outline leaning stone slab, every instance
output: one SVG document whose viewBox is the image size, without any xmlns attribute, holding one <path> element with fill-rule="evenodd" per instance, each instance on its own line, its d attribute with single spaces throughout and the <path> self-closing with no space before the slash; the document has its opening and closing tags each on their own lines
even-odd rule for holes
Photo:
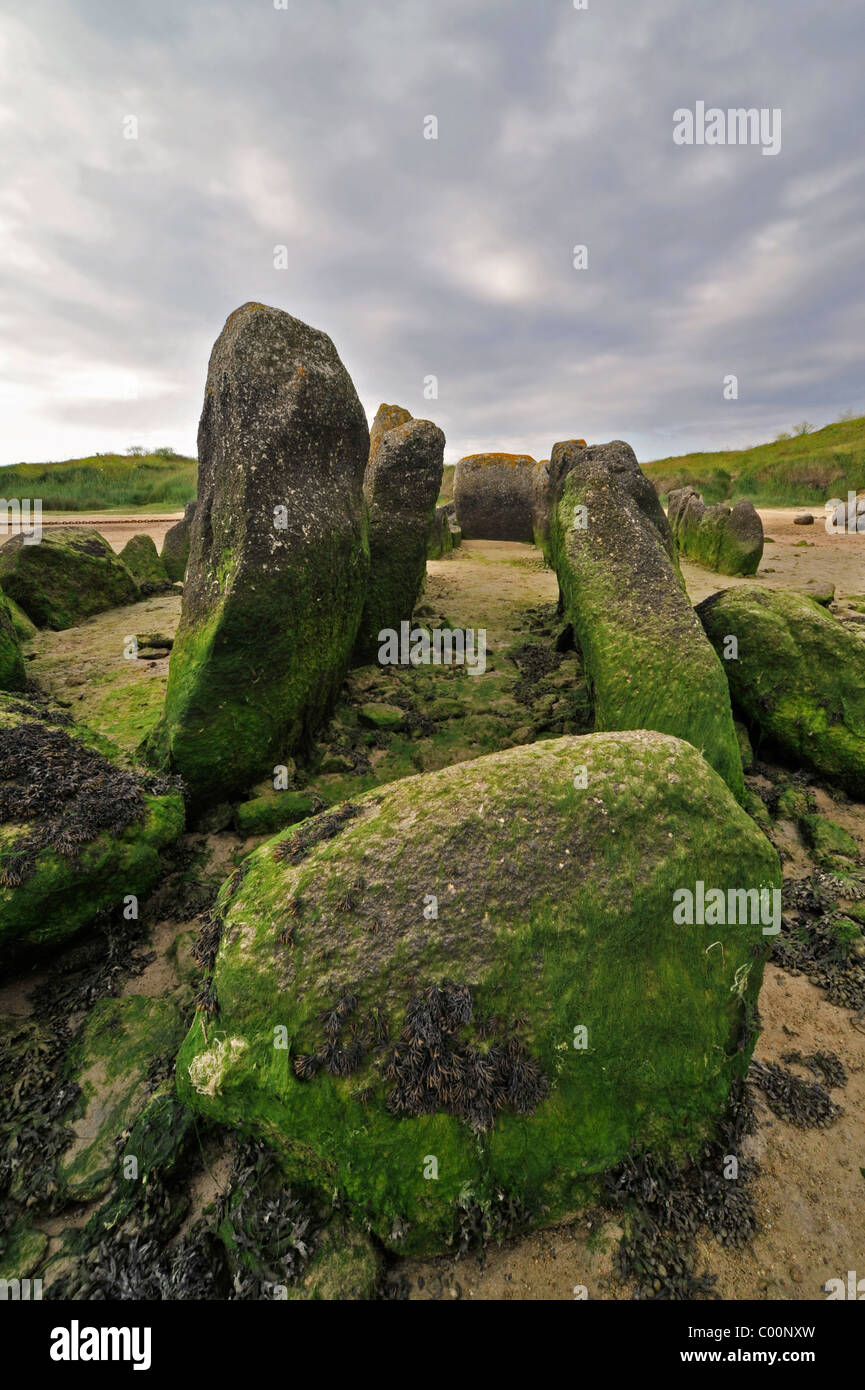
<svg viewBox="0 0 865 1390">
<path fill-rule="evenodd" d="M 741 585 L 710 596 L 696 610 L 712 643 L 720 654 L 730 649 L 729 637 L 736 638 L 736 656 L 723 662 L 735 707 L 763 740 L 798 765 L 803 764 L 843 786 L 851 796 L 865 800 L 865 642 L 816 601 L 797 593 Z"/>
<path fill-rule="evenodd" d="M 722 1113 L 732 1081 L 746 1070 L 754 1040 L 746 1022 L 759 990 L 766 941 L 760 920 L 731 920 L 729 890 L 770 890 L 781 885 L 776 852 L 691 744 L 642 730 L 562 738 L 522 746 L 388 785 L 321 814 L 259 847 L 221 891 L 216 910 L 222 933 L 211 984 L 218 1010 L 195 1020 L 177 1062 L 181 1098 L 208 1116 L 263 1136 L 279 1150 L 288 1177 L 334 1193 L 387 1244 L 407 1233 L 404 1250 L 442 1250 L 458 1225 L 461 1203 L 521 1202 L 537 1222 L 553 1222 L 586 1198 L 585 1184 L 637 1146 L 674 1157 L 696 1149 Z M 699 906 L 682 916 L 683 891 L 699 904 L 700 885 L 722 890 L 726 924 L 701 925 Z"/>
<path fill-rule="evenodd" d="M 552 552 L 566 614 L 581 648 L 594 699 L 596 726 L 601 729 L 656 729 L 688 740 L 697 747 L 740 799 L 744 792 L 741 762 L 724 670 L 708 642 L 684 590 L 675 557 L 675 543 L 654 488 L 642 473 L 630 446 L 621 441 L 586 448 L 556 445 L 550 458 L 557 489 L 551 517 Z"/>
<path fill-rule="evenodd" d="M 164 717 L 148 743 L 152 761 L 185 777 L 194 806 L 233 799 L 272 771 L 274 765 L 309 741 L 331 707 L 346 672 L 366 595 L 369 555 L 362 483 L 370 443 L 366 418 L 349 375 L 329 337 L 279 310 L 250 302 L 231 314 L 212 352 L 199 433 L 198 493 L 180 622 L 171 658 Z"/>
<path fill-rule="evenodd" d="M 13 536 L 0 547 L 0 586 L 37 626 L 60 630 L 68 628 L 99 612 L 136 601 L 141 594 L 134 578 L 106 540 L 93 527 L 54 527 L 33 545 L 21 535 Z"/>
<path fill-rule="evenodd" d="M 430 421 L 413 419 L 385 433 L 367 468 L 363 486 L 369 510 L 370 576 L 354 657 L 361 664 L 375 660 L 380 644 L 378 633 L 385 628 L 399 631 L 401 621 L 409 621 L 425 580 L 428 536 L 441 484 L 445 435 Z"/>
<path fill-rule="evenodd" d="M 197 503 L 193 501 L 186 505 L 184 517 L 165 533 L 160 558 L 170 580 L 174 582 L 183 581 L 188 561 L 190 545 L 190 530 Z"/>
</svg>

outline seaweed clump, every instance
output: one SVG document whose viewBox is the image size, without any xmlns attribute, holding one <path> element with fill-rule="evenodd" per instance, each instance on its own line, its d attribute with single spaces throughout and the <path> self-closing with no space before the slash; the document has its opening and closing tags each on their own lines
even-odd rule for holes
<svg viewBox="0 0 865 1390">
<path fill-rule="evenodd" d="M 360 813 L 360 808 L 348 801 L 332 811 L 311 817 L 290 835 L 277 843 L 272 852 L 273 858 L 279 862 L 286 860 L 293 864 L 299 863 L 316 845 L 334 838 L 341 830 L 345 823 Z"/>
<path fill-rule="evenodd" d="M 78 855 L 81 846 L 105 831 L 117 833 L 142 816 L 144 809 L 142 790 L 135 776 L 111 763 L 99 753 L 69 736 L 63 729 L 35 721 L 0 728 L 0 823 L 28 823 L 27 831 L 4 858 L 0 880 L 6 887 L 17 887 L 33 874 L 37 853 L 49 848 L 72 860 Z"/>
</svg>

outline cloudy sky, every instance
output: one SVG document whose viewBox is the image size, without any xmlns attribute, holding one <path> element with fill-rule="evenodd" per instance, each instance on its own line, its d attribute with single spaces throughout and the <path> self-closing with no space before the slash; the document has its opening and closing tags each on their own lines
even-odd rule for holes
<svg viewBox="0 0 865 1390">
<path fill-rule="evenodd" d="M 231 309 L 250 299 L 282 307 L 331 335 L 370 416 L 385 399 L 443 426 L 448 459 L 495 448 L 546 457 L 557 438 L 628 439 L 644 461 L 680 451 L 758 443 L 803 418 L 823 425 L 848 408 L 865 411 L 862 365 L 865 235 L 862 60 L 865 19 L 859 0 L 591 0 L 579 11 L 572 0 L 34 0 L 1 0 L 0 22 L 0 462 L 55 459 L 142 444 L 193 452 L 209 351 Z M 774 157 L 751 145 L 675 145 L 673 111 L 705 106 L 781 109 L 782 148 Z M 738 400 L 723 399 L 726 375 L 738 377 Z M 588 247 L 588 268 L 574 268 L 574 246 Z M 438 400 L 424 400 L 426 377 L 438 378 Z"/>
</svg>

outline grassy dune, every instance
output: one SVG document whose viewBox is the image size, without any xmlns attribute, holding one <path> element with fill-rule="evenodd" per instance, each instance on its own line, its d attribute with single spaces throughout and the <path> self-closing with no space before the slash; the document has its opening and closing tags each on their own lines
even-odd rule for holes
<svg viewBox="0 0 865 1390">
<path fill-rule="evenodd" d="M 108 454 L 51 463 L 21 463 L 0 469 L 0 492 L 5 499 L 18 498 L 41 499 L 44 510 L 61 511 L 133 510 L 142 509 L 153 512 L 179 510 L 196 497 L 197 460 L 183 456 L 161 453 L 134 457 Z"/>
<path fill-rule="evenodd" d="M 811 433 L 758 446 L 745 450 L 690 454 L 643 464 L 643 469 L 663 498 L 673 488 L 691 484 L 701 491 L 707 503 L 728 502 L 745 497 L 762 506 L 821 505 L 832 496 L 845 497 L 848 490 L 856 491 L 865 487 L 865 416 L 829 425 Z"/>
</svg>

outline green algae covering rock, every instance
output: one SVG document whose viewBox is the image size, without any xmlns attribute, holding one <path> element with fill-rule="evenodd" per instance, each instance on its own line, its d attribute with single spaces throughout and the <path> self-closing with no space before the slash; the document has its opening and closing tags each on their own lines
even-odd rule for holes
<svg viewBox="0 0 865 1390">
<path fill-rule="evenodd" d="M 700 750 L 741 801 L 744 788 L 740 754 L 724 671 L 704 634 L 684 590 L 675 555 L 675 543 L 653 486 L 641 471 L 631 448 L 622 441 L 586 448 L 569 443 L 555 446 L 551 458 L 551 547 L 566 614 L 581 647 L 594 698 L 597 729 L 654 729 L 686 739 Z"/>
<path fill-rule="evenodd" d="M 162 591 L 170 586 L 171 581 L 151 537 L 142 533 L 131 537 L 122 550 L 119 557 L 133 576 L 140 588 L 143 597 Z"/>
<path fill-rule="evenodd" d="M 707 508 L 700 493 L 691 486 L 670 491 L 668 502 L 668 518 L 671 529 L 682 554 L 716 572 L 733 575 L 750 575 L 757 572 L 763 553 L 764 539 L 761 519 L 750 500 L 742 499 L 732 508 L 722 504 Z"/>
<path fill-rule="evenodd" d="M 17 627 L 7 599 L 0 589 L 0 690 L 12 691 L 24 689 L 26 683 L 26 676 Z"/>
<path fill-rule="evenodd" d="M 184 776 L 194 805 L 223 801 L 245 792 L 295 749 L 307 744 L 331 706 L 347 669 L 365 598 L 369 558 L 362 484 L 369 444 L 366 419 L 350 378 L 329 337 L 279 310 L 249 303 L 231 314 L 211 356 L 199 433 L 198 499 L 193 523 L 181 618 L 171 658 L 164 716 L 147 745 L 151 760 Z"/>
<path fill-rule="evenodd" d="M 734 704 L 752 728 L 786 757 L 809 767 L 843 786 L 854 798 L 865 799 L 865 643 L 817 603 L 801 595 L 781 590 L 763 590 L 754 585 L 741 585 L 710 596 L 696 610 L 715 649 L 723 655 L 730 636 L 736 638 L 737 656 L 723 662 Z"/>
<path fill-rule="evenodd" d="M 781 878 L 776 852 L 694 747 L 680 740 L 646 731 L 561 738 L 515 748 L 377 789 L 261 845 L 221 890 L 216 911 L 222 934 L 213 972 L 214 1012 L 198 1016 L 180 1052 L 177 1073 L 181 1098 L 205 1113 L 264 1138 L 280 1153 L 288 1181 L 307 1181 L 338 1197 L 383 1240 L 417 1250 L 441 1248 L 457 1224 L 457 1209 L 507 1196 L 550 1222 L 578 1203 L 586 1181 L 620 1159 L 632 1144 L 677 1156 L 698 1146 L 723 1110 L 732 1080 L 745 1070 L 754 1038 L 750 1026 L 768 940 L 759 923 L 676 925 L 674 893 L 777 888 Z"/>
<path fill-rule="evenodd" d="M 399 632 L 401 622 L 409 621 L 424 582 L 426 570 L 427 540 L 441 484 L 445 435 L 431 421 L 411 419 L 383 434 L 365 472 L 364 490 L 369 510 L 370 579 L 353 657 L 359 665 L 375 661 L 380 645 L 379 632 L 386 628 Z"/>
<path fill-rule="evenodd" d="M 165 533 L 160 558 L 168 577 L 172 582 L 183 581 L 187 566 L 190 547 L 190 528 L 197 507 L 194 501 L 186 505 L 184 517 L 180 520 Z"/>
<path fill-rule="evenodd" d="M 547 476 L 544 468 L 529 456 L 500 453 L 490 453 L 464 457 L 457 462 L 454 480 L 454 500 L 458 522 L 465 540 L 489 539 L 534 542 L 539 531 L 539 512 L 545 512 L 545 487 Z"/>
<path fill-rule="evenodd" d="M 37 626 L 60 630 L 74 626 L 93 614 L 136 601 L 141 595 L 136 581 L 106 540 L 93 527 L 55 527 L 35 544 L 28 543 L 22 535 L 15 535 L 0 547 L 0 586 Z"/>
<path fill-rule="evenodd" d="M 24 948 L 40 947 L 64 940 L 91 923 L 102 910 L 116 913 L 119 922 L 129 895 L 140 895 L 154 885 L 161 872 L 159 852 L 180 836 L 184 826 L 184 807 L 180 793 L 150 785 L 80 741 L 74 732 L 41 709 L 0 696 L 0 958 Z"/>
</svg>

